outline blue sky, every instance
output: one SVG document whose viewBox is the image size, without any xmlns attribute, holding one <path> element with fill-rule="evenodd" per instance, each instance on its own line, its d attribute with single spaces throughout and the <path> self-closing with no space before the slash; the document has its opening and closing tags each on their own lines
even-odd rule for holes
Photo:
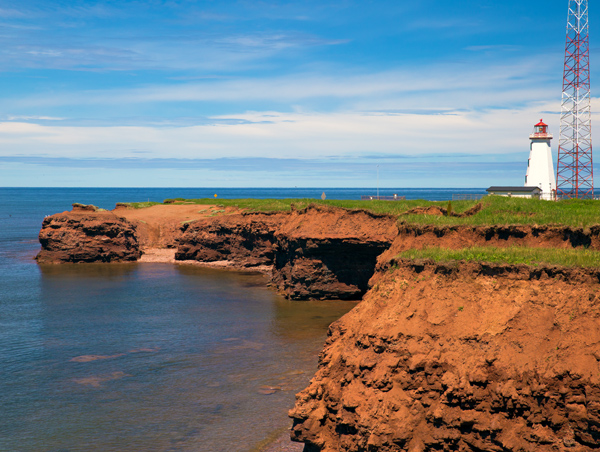
<svg viewBox="0 0 600 452">
<path fill-rule="evenodd" d="M 0 186 L 369 187 L 375 186 L 378 164 L 381 187 L 483 187 L 524 183 L 531 128 L 542 117 L 555 135 L 553 149 L 556 157 L 568 1 L 387 1 L 352 0 L 338 1 L 159 1 L 104 1 L 0 0 Z M 592 87 L 594 91 L 600 51 L 598 12 L 592 3 L 590 18 Z M 592 108 L 600 107 L 595 96 Z"/>
</svg>

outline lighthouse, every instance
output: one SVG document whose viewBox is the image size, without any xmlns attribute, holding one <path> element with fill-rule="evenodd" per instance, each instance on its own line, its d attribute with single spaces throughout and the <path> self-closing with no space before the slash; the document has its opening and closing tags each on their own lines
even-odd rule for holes
<svg viewBox="0 0 600 452">
<path fill-rule="evenodd" d="M 530 187 L 538 187 L 542 190 L 540 198 L 548 200 L 554 200 L 556 193 L 556 182 L 554 172 L 551 150 L 551 141 L 553 136 L 547 132 L 548 126 L 541 119 L 540 122 L 534 126 L 534 130 L 530 137 L 530 151 L 527 170 L 524 185 Z"/>
</svg>

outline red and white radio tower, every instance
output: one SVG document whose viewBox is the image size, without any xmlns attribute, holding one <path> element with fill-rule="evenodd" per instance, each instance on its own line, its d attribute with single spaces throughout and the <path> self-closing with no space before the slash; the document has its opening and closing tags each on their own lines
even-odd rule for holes
<svg viewBox="0 0 600 452">
<path fill-rule="evenodd" d="M 593 198 L 593 176 L 590 97 L 589 46 L 588 0 L 569 0 L 566 46 L 561 110 L 560 133 L 557 168 L 557 198 Z"/>
</svg>

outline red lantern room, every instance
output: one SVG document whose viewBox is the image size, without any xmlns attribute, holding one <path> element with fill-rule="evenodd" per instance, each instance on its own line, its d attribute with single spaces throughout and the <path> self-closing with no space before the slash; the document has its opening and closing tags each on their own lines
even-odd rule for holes
<svg viewBox="0 0 600 452">
<path fill-rule="evenodd" d="M 543 120 L 540 120 L 540 122 L 534 126 L 534 130 L 532 134 L 530 135 L 530 139 L 542 139 L 546 140 L 548 139 L 552 139 L 553 137 L 552 135 L 548 133 L 547 128 L 548 130 L 548 125 L 543 122 Z"/>
</svg>

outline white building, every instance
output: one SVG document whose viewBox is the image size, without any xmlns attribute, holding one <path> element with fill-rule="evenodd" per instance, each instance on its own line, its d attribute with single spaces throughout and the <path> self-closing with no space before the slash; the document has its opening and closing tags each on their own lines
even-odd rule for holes
<svg viewBox="0 0 600 452">
<path fill-rule="evenodd" d="M 541 190 L 540 199 L 552 200 L 555 199 L 556 191 L 556 184 L 550 142 L 553 137 L 547 130 L 548 126 L 541 121 L 534 126 L 534 131 L 530 136 L 531 143 L 527 169 L 524 186 L 529 187 L 539 187 Z"/>
<path fill-rule="evenodd" d="M 509 197 L 528 198 L 540 198 L 541 193 L 541 189 L 535 186 L 531 187 L 523 186 L 525 187 L 517 186 L 492 186 L 486 190 L 489 195 L 493 195 Z"/>
</svg>

